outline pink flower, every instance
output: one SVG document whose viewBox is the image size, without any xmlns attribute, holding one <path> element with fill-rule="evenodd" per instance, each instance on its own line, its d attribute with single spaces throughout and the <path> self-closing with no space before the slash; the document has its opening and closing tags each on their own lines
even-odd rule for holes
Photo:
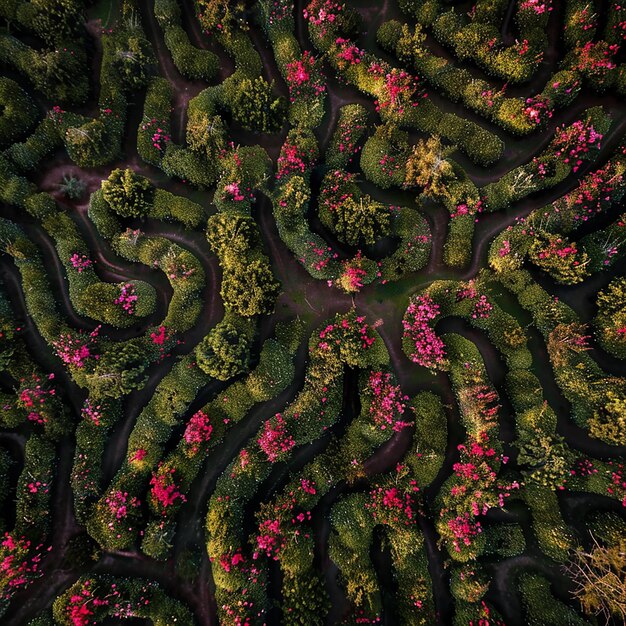
<svg viewBox="0 0 626 626">
<path fill-rule="evenodd" d="M 410 356 L 412 361 L 428 368 L 435 368 L 445 360 L 445 351 L 443 342 L 429 325 L 429 322 L 436 318 L 439 313 L 439 307 L 427 293 L 412 300 L 403 317 L 404 338 L 412 342 L 414 349 Z"/>
<path fill-rule="evenodd" d="M 189 446 L 192 453 L 194 454 L 198 452 L 201 444 L 209 441 L 213 428 L 213 427 L 210 423 L 208 415 L 202 411 L 197 411 L 190 419 L 185 429 L 184 436 L 185 441 Z"/>
<path fill-rule="evenodd" d="M 273 463 L 295 446 L 295 441 L 288 432 L 284 420 L 280 414 L 276 414 L 275 419 L 266 421 L 264 427 L 263 432 L 257 440 L 258 445 L 267 456 L 267 460 Z"/>
<path fill-rule="evenodd" d="M 122 309 L 131 315 L 135 312 L 135 304 L 138 298 L 135 287 L 132 283 L 126 283 L 121 287 L 119 296 L 114 300 L 114 304 L 122 306 Z"/>
</svg>

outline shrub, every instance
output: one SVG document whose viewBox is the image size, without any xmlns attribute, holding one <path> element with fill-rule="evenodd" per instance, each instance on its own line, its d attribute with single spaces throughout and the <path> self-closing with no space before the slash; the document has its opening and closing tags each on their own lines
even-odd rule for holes
<svg viewBox="0 0 626 626">
<path fill-rule="evenodd" d="M 163 157 L 168 142 L 166 138 L 171 137 L 170 124 L 171 103 L 173 97 L 172 88 L 169 82 L 161 77 L 154 77 L 149 83 L 146 93 L 143 116 L 137 132 L 137 150 L 140 157 L 145 161 L 154 165 L 158 165 Z"/>
<path fill-rule="evenodd" d="M 154 193 L 153 204 L 149 212 L 151 218 L 182 223 L 185 227 L 190 229 L 199 227 L 202 223 L 205 217 L 204 209 L 198 204 L 183 196 L 174 195 L 162 189 L 155 189 Z"/>
<path fill-rule="evenodd" d="M 594 326 L 599 340 L 603 348 L 612 354 L 621 358 L 626 358 L 626 278 L 615 278 L 605 290 L 599 292 L 597 299 L 598 312 L 594 320 Z"/>
<path fill-rule="evenodd" d="M 12 143 L 32 127 L 38 117 L 38 113 L 34 103 L 27 93 L 14 81 L 5 77 L 0 77 L 0 103 L 2 107 L 2 113 L 0 117 L 0 143 L 5 144 Z"/>
<path fill-rule="evenodd" d="M 79 201 L 83 196 L 86 190 L 87 185 L 83 180 L 73 176 L 64 175 L 62 181 L 59 185 L 59 191 L 70 200 L 75 201 Z"/>
<path fill-rule="evenodd" d="M 227 321 L 222 321 L 199 343 L 195 350 L 198 367 L 211 376 L 220 380 L 227 380 L 242 372 L 247 368 L 249 347 L 249 337 Z"/>
<path fill-rule="evenodd" d="M 257 259 L 245 265 L 241 265 L 235 269 L 225 269 L 220 293 L 226 307 L 245 317 L 249 317 L 271 313 L 274 308 L 274 304 L 280 290 L 280 284 L 275 279 L 271 267 L 267 261 Z"/>
<path fill-rule="evenodd" d="M 286 110 L 286 102 L 282 96 L 276 97 L 273 92 L 273 85 L 266 82 L 261 76 L 255 79 L 244 78 L 234 86 L 230 99 L 230 103 L 233 119 L 246 129 L 266 133 L 270 133 L 278 131 L 284 123 Z"/>
<path fill-rule="evenodd" d="M 214 78 L 219 68 L 219 58 L 211 51 L 196 48 L 192 45 L 186 32 L 179 24 L 165 26 L 164 33 L 164 37 L 165 43 L 172 56 L 175 65 L 182 75 L 193 80 L 210 80 Z"/>
<path fill-rule="evenodd" d="M 135 173 L 132 169 L 128 168 L 124 170 L 118 169 L 112 171 L 107 180 L 102 182 L 102 191 L 103 197 L 112 209 L 119 215 L 123 217 L 144 217 L 150 210 L 154 194 L 153 186 L 148 179 Z"/>
<path fill-rule="evenodd" d="M 375 201 L 369 196 L 362 196 L 358 187 L 354 182 L 355 176 L 338 170 L 328 172 L 323 180 L 319 201 L 319 215 L 321 222 L 335 234 L 340 241 L 353 245 L 362 242 L 366 244 L 372 244 L 381 237 L 389 234 L 390 230 L 391 213 L 389 207 Z"/>
</svg>

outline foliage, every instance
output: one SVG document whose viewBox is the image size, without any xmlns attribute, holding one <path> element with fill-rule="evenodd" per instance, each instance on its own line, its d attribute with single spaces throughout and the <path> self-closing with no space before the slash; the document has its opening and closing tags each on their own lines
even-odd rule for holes
<svg viewBox="0 0 626 626">
<path fill-rule="evenodd" d="M 271 267 L 265 260 L 256 259 L 245 266 L 241 265 L 235 269 L 226 268 L 220 293 L 224 301 L 225 305 L 244 317 L 251 317 L 257 315 L 263 315 L 273 312 L 274 304 L 280 290 L 280 285 L 274 277 Z"/>
<path fill-rule="evenodd" d="M 259 132 L 270 133 L 278 131 L 282 126 L 285 118 L 286 102 L 282 96 L 276 97 L 273 92 L 275 87 L 267 82 L 261 77 L 254 79 L 244 78 L 235 88 L 230 101 L 233 119 L 247 129 Z"/>
<path fill-rule="evenodd" d="M 153 188 L 149 180 L 137 174 L 130 168 L 113 170 L 107 179 L 102 182 L 102 191 L 104 199 L 117 214 L 123 217 L 141 217 L 149 212 L 153 196 Z"/>
<path fill-rule="evenodd" d="M 248 359 L 249 343 L 247 336 L 230 323 L 222 321 L 196 347 L 196 354 L 198 367 L 211 376 L 220 380 L 228 380 L 246 369 Z"/>
</svg>

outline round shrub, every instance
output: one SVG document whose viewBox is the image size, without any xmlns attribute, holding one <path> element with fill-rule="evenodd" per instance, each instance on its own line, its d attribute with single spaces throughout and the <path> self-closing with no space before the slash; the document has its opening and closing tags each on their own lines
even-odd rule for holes
<svg viewBox="0 0 626 626">
<path fill-rule="evenodd" d="M 143 217 L 149 212 L 152 204 L 154 191 L 153 187 L 148 179 L 135 173 L 132 169 L 128 168 L 124 170 L 118 169 L 112 171 L 108 179 L 102 182 L 102 190 L 103 196 L 111 208 L 119 215 L 123 217 Z"/>
</svg>

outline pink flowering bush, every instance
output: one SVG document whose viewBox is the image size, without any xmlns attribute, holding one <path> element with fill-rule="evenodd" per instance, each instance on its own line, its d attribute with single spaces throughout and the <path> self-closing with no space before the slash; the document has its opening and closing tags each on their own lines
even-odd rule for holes
<svg viewBox="0 0 626 626">
<path fill-rule="evenodd" d="M 138 298 L 135 286 L 131 283 L 127 283 L 121 286 L 119 296 L 114 300 L 114 304 L 119 305 L 124 311 L 130 315 L 134 314 L 136 305 Z"/>
<path fill-rule="evenodd" d="M 37 577 L 41 575 L 40 566 L 43 557 L 42 546 L 32 546 L 31 541 L 23 537 L 18 537 L 11 533 L 5 532 L 0 545 L 0 596 L 3 600 L 7 600 L 18 590 L 26 587 Z"/>
<path fill-rule="evenodd" d="M 375 107 L 377 111 L 383 111 L 389 114 L 403 115 L 408 108 L 419 106 L 416 100 L 417 84 L 417 79 L 404 70 L 394 68 L 389 71 L 381 78 L 382 84 L 379 98 L 375 102 Z"/>
<path fill-rule="evenodd" d="M 277 162 L 278 168 L 276 176 L 278 181 L 292 174 L 303 174 L 311 168 L 317 156 L 317 150 L 315 145 L 307 145 L 311 142 L 302 139 L 299 135 L 292 132 L 283 145 Z"/>
<path fill-rule="evenodd" d="M 467 443 L 457 446 L 460 453 L 460 460 L 453 465 L 454 474 L 448 482 L 448 487 L 443 499 L 445 504 L 440 513 L 441 522 L 437 527 L 450 542 L 455 552 L 460 553 L 463 546 L 468 547 L 472 545 L 474 539 L 482 530 L 479 517 L 483 516 L 493 507 L 504 507 L 505 499 L 521 486 L 516 481 L 506 482 L 498 480 L 498 473 L 502 458 L 491 445 L 487 431 L 482 430 L 476 439 L 470 438 Z"/>
<path fill-rule="evenodd" d="M 445 364 L 445 348 L 442 340 L 438 337 L 430 324 L 439 314 L 439 307 L 427 293 L 412 299 L 403 318 L 403 338 L 410 346 L 409 357 L 413 362 L 430 369 L 435 369 Z"/>
<path fill-rule="evenodd" d="M 257 440 L 259 447 L 265 454 L 269 462 L 273 463 L 285 457 L 287 452 L 295 446 L 295 441 L 292 436 L 288 433 L 286 424 L 281 414 L 277 413 L 274 418 L 265 422 L 261 435 Z"/>
<path fill-rule="evenodd" d="M 352 311 L 344 316 L 337 315 L 333 323 L 329 324 L 319 332 L 319 340 L 313 339 L 313 346 L 310 350 L 317 356 L 347 364 L 352 367 L 362 366 L 366 358 L 365 352 L 374 345 L 376 338 L 374 331 L 378 324 L 371 325 L 367 324 L 365 316 L 358 316 Z"/>
<path fill-rule="evenodd" d="M 294 103 L 296 99 L 308 99 L 318 97 L 326 91 L 326 86 L 324 77 L 314 56 L 307 49 L 302 53 L 302 57 L 287 64 L 287 74 L 286 81 L 289 89 L 290 101 Z"/>
<path fill-rule="evenodd" d="M 597 131 L 589 120 L 585 122 L 579 120 L 567 127 L 564 126 L 556 130 L 554 139 L 551 145 L 558 157 L 562 158 L 563 162 L 572 164 L 572 171 L 577 172 L 584 159 L 591 157 L 590 150 L 594 152 L 600 149 L 602 139 L 603 135 Z"/>
<path fill-rule="evenodd" d="M 303 11 L 303 17 L 312 25 L 316 27 L 316 32 L 320 38 L 324 37 L 333 27 L 337 26 L 341 15 L 344 10 L 344 4 L 333 0 L 313 0 L 309 4 Z"/>
<path fill-rule="evenodd" d="M 213 430 L 213 427 L 210 422 L 208 415 L 201 410 L 193 414 L 186 426 L 184 433 L 184 439 L 188 447 L 191 454 L 196 454 L 200 449 L 201 445 L 209 441 Z"/>
<path fill-rule="evenodd" d="M 347 293 L 356 293 L 365 285 L 371 283 L 375 277 L 380 275 L 375 262 L 365 257 L 358 251 L 354 257 L 343 262 L 341 266 L 341 273 L 335 282 L 338 287 Z M 328 284 L 332 284 L 331 280 Z"/>
<path fill-rule="evenodd" d="M 528 120 L 538 126 L 546 122 L 553 114 L 547 99 L 541 95 L 538 95 L 534 97 L 526 99 L 525 104 L 524 113 Z"/>
<path fill-rule="evenodd" d="M 252 557 L 256 559 L 259 554 L 263 554 L 275 560 L 278 560 L 280 551 L 286 546 L 286 538 L 283 534 L 281 528 L 281 523 L 279 519 L 270 519 L 262 522 L 259 526 L 258 534 L 255 539 L 256 545 L 256 550 Z"/>
<path fill-rule="evenodd" d="M 77 270 L 78 273 L 81 273 L 89 268 L 93 265 L 93 261 L 85 254 L 81 254 L 74 252 L 70 258 L 70 262 L 73 268 Z"/>
<path fill-rule="evenodd" d="M 484 319 L 489 318 L 490 314 L 493 309 L 493 305 L 488 301 L 487 296 L 483 294 L 479 298 L 476 302 L 472 314 L 472 318 L 476 319 L 480 318 Z"/>
<path fill-rule="evenodd" d="M 387 481 L 383 484 L 370 491 L 370 501 L 365 505 L 370 511 L 377 523 L 393 526 L 411 526 L 417 524 L 417 508 L 416 495 L 419 491 L 419 488 L 414 480 L 410 480 L 408 485 L 395 485 L 391 481 Z"/>
<path fill-rule="evenodd" d="M 553 9 L 551 0 L 522 0 L 519 5 L 519 11 L 526 11 L 534 13 L 536 15 L 542 15 L 551 12 Z"/>
<path fill-rule="evenodd" d="M 574 52 L 576 59 L 573 69 L 580 71 L 591 83 L 597 90 L 604 90 L 610 83 L 611 72 L 617 67 L 614 58 L 620 47 L 615 44 L 609 44 L 605 41 L 601 40 L 597 42 L 590 41 L 581 46 L 577 47 Z"/>
<path fill-rule="evenodd" d="M 102 423 L 103 414 L 101 405 L 95 405 L 93 401 L 89 398 L 87 398 L 81 410 L 81 418 L 86 421 L 90 422 L 96 426 L 100 426 Z"/>
<path fill-rule="evenodd" d="M 229 199 L 237 202 L 244 201 L 245 197 L 240 190 L 241 181 L 232 181 L 224 186 L 224 192 Z"/>
<path fill-rule="evenodd" d="M 106 607 L 110 604 L 108 599 L 103 599 L 94 594 L 91 580 L 85 580 L 80 587 L 71 594 L 66 609 L 66 614 L 71 626 L 87 626 L 96 622 L 92 619 L 95 614 L 94 609 L 102 607 Z"/>
<path fill-rule="evenodd" d="M 141 504 L 138 498 L 129 496 L 129 494 L 120 490 L 116 490 L 110 494 L 105 498 L 105 502 L 115 520 L 119 521 L 125 519 L 133 509 L 138 508 Z"/>
<path fill-rule="evenodd" d="M 339 37 L 335 41 L 335 48 L 334 59 L 338 69 L 341 71 L 348 67 L 360 64 L 364 56 L 365 52 L 349 40 Z"/>
<path fill-rule="evenodd" d="M 167 469 L 161 466 L 156 474 L 155 472 L 150 481 L 151 490 L 150 492 L 152 504 L 156 510 L 165 513 L 166 509 L 174 505 L 177 501 L 186 502 L 186 496 L 180 492 L 174 480 L 175 468 Z"/>
<path fill-rule="evenodd" d="M 407 406 L 408 396 L 403 395 L 399 385 L 392 384 L 392 376 L 389 372 L 374 371 L 370 373 L 366 392 L 366 396 L 370 402 L 369 413 L 374 425 L 381 430 L 390 428 L 394 431 L 399 431 L 412 424 L 412 421 L 403 421 L 402 417 L 405 413 Z"/>
<path fill-rule="evenodd" d="M 165 128 L 168 123 L 164 121 L 159 123 L 155 118 L 154 118 L 142 123 L 141 130 L 146 132 L 149 136 L 151 145 L 160 152 L 164 152 L 167 146 L 167 144 L 171 142 L 172 138 Z"/>
<path fill-rule="evenodd" d="M 51 343 L 54 348 L 57 356 L 67 365 L 82 368 L 92 359 L 96 360 L 100 357 L 94 351 L 101 326 L 98 326 L 86 336 L 81 329 L 77 332 L 71 331 L 61 334 L 57 340 Z"/>
<path fill-rule="evenodd" d="M 18 394 L 17 406 L 26 411 L 28 420 L 40 425 L 46 425 L 51 423 L 58 411 L 58 402 L 56 399 L 56 389 L 48 386 L 38 375 L 33 373 L 30 379 L 21 379 Z M 54 374 L 50 374 L 49 380 L 54 379 Z"/>
</svg>

